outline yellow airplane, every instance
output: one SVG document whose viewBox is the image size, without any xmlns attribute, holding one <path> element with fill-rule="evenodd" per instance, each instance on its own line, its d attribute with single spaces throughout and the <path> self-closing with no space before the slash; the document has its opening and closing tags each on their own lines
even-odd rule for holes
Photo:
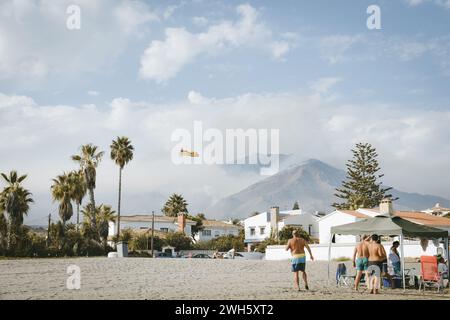
<svg viewBox="0 0 450 320">
<path fill-rule="evenodd" d="M 194 151 L 190 151 L 182 149 L 180 150 L 180 154 L 181 156 L 194 157 L 199 157 L 199 154 L 198 153 Z"/>
</svg>

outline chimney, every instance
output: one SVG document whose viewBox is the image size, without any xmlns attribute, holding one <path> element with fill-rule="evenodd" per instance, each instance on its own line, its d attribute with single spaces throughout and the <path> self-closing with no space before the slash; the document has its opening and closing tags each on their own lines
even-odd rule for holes
<svg viewBox="0 0 450 320">
<path fill-rule="evenodd" d="M 379 210 L 380 214 L 381 215 L 392 216 L 394 213 L 392 201 L 390 198 L 385 198 L 381 201 L 380 206 Z"/>
<path fill-rule="evenodd" d="M 184 232 L 186 224 L 186 217 L 185 213 L 181 212 L 179 213 L 178 214 L 178 225 L 179 229 L 178 231 L 184 234 Z"/>
<path fill-rule="evenodd" d="M 278 229 L 279 211 L 279 207 L 275 206 L 270 208 L 270 219 L 271 231 L 272 235 L 274 238 L 278 238 Z"/>
</svg>

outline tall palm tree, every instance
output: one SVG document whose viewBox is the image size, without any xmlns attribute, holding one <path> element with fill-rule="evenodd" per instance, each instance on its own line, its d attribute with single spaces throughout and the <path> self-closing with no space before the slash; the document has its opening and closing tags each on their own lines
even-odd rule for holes
<svg viewBox="0 0 450 320">
<path fill-rule="evenodd" d="M 125 165 L 133 159 L 133 154 L 134 148 L 131 144 L 131 142 L 128 138 L 123 136 L 124 137 L 117 137 L 117 140 L 113 140 L 110 147 L 111 151 L 110 155 L 112 160 L 119 166 L 119 181 L 118 204 L 118 209 L 117 214 L 118 212 L 117 227 L 117 238 L 120 234 L 120 223 L 121 201 L 121 193 L 122 175 L 122 171 Z"/>
<path fill-rule="evenodd" d="M 8 175 L 1 173 L 3 180 L 7 183 L 0 195 L 0 213 L 6 213 L 8 217 L 7 244 L 7 249 L 10 250 L 12 245 L 17 243 L 17 233 L 23 224 L 24 217 L 28 212 L 30 204 L 34 202 L 29 191 L 20 184 L 26 179 L 27 175 L 19 176 L 16 171 L 11 171 Z"/>
<path fill-rule="evenodd" d="M 74 155 L 70 158 L 75 161 L 78 162 L 82 171 L 83 172 L 87 190 L 89 191 L 90 203 L 93 208 L 96 208 L 95 204 L 94 191 L 96 184 L 96 169 L 104 153 L 103 151 L 98 151 L 98 147 L 92 144 L 88 144 L 81 146 L 81 151 L 79 155 Z M 96 230 L 96 219 L 92 220 L 94 230 Z M 95 210 L 93 210 L 94 216 L 95 214 Z"/>
<path fill-rule="evenodd" d="M 186 201 L 181 195 L 173 193 L 170 197 L 165 204 L 162 210 L 166 216 L 174 217 L 178 216 L 176 215 L 181 212 L 188 213 L 187 207 L 188 205 Z"/>
<path fill-rule="evenodd" d="M 73 214 L 73 207 L 71 202 L 72 198 L 73 191 L 73 186 L 71 183 L 69 174 L 64 173 L 58 176 L 54 180 L 53 178 L 53 183 L 51 187 L 51 191 L 53 199 L 53 201 L 59 201 L 59 207 L 58 209 L 61 220 L 64 227 L 68 219 L 69 221 Z"/>
<path fill-rule="evenodd" d="M 80 170 L 76 171 L 73 171 L 69 173 L 69 178 L 71 186 L 71 192 L 72 190 L 71 199 L 76 202 L 77 208 L 77 216 L 76 231 L 78 231 L 80 222 L 79 218 L 80 208 L 83 199 L 86 194 L 87 190 L 86 182 L 85 181 L 83 172 Z"/>
</svg>

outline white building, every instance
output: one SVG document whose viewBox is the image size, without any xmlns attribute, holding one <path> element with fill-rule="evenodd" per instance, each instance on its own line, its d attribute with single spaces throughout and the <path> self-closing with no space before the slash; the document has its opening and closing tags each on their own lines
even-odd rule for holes
<svg viewBox="0 0 450 320">
<path fill-rule="evenodd" d="M 421 212 L 415 211 L 393 211 L 392 202 L 388 208 L 378 208 L 368 209 L 362 208 L 355 210 L 336 210 L 329 214 L 319 219 L 319 244 L 328 244 L 330 240 L 330 231 L 331 227 L 354 222 L 367 218 L 374 217 L 382 213 L 390 213 L 415 223 L 441 229 L 450 231 L 450 219 Z M 335 235 L 335 243 L 342 243 L 353 244 L 359 240 L 359 236 L 344 235 L 346 236 Z"/>
<path fill-rule="evenodd" d="M 195 241 L 208 241 L 221 236 L 225 236 L 230 235 L 237 236 L 239 235 L 239 231 L 242 227 L 226 222 L 214 220 L 203 220 L 203 230 L 195 235 Z"/>
<path fill-rule="evenodd" d="M 185 235 L 190 236 L 191 234 L 191 227 L 196 224 L 194 221 L 187 219 L 184 214 L 181 214 L 177 217 L 170 217 L 162 215 L 155 215 L 154 220 L 154 230 L 163 232 L 176 231 L 182 231 Z M 152 215 L 145 214 L 141 215 L 124 215 L 120 217 L 120 229 L 122 230 L 128 228 L 135 230 L 148 230 L 152 228 Z M 117 221 L 117 217 L 114 222 L 109 222 L 109 231 L 108 235 L 113 236 L 117 233 L 117 229 L 116 225 Z"/>
<path fill-rule="evenodd" d="M 327 260 L 330 240 L 330 231 L 331 227 L 355 222 L 359 220 L 374 217 L 378 215 L 388 213 L 410 221 L 414 223 L 450 231 L 450 219 L 421 212 L 413 211 L 393 211 L 392 202 L 388 201 L 380 203 L 380 208 L 368 209 L 363 208 L 355 210 L 336 210 L 318 220 L 319 232 L 319 244 L 314 244 L 310 245 L 311 249 L 316 260 Z M 406 239 L 404 249 L 405 257 L 418 257 L 422 255 L 436 255 L 438 248 L 443 246 L 437 241 L 429 240 L 423 244 L 419 239 Z M 359 236 L 346 235 L 344 236 L 336 235 L 331 254 L 331 260 L 342 257 L 351 258 L 355 245 L 359 240 Z M 268 246 L 266 250 L 265 259 L 270 260 L 282 260 L 290 258 L 290 252 L 286 251 L 284 246 Z M 388 253 L 392 241 L 382 243 Z M 309 259 L 309 254 L 306 258 Z"/>
<path fill-rule="evenodd" d="M 421 211 L 423 212 L 431 215 L 440 216 L 442 217 L 443 216 L 450 214 L 450 208 L 441 207 L 440 203 L 438 203 L 432 208 L 431 208 Z"/>
<path fill-rule="evenodd" d="M 250 250 L 251 246 L 259 243 L 270 237 L 272 233 L 276 234 L 286 226 L 293 226 L 300 227 L 313 237 L 316 238 L 319 236 L 317 217 L 302 210 L 289 210 L 280 212 L 278 207 L 272 207 L 270 211 L 257 214 L 244 220 L 245 238 L 245 242 Z"/>
</svg>

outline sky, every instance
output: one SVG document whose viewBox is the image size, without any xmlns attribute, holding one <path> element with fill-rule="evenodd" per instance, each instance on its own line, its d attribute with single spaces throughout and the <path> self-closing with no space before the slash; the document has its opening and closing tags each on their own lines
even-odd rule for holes
<svg viewBox="0 0 450 320">
<path fill-rule="evenodd" d="M 182 193 L 189 200 L 191 212 L 200 212 L 222 197 L 236 192 L 253 182 L 249 177 L 232 177 L 215 165 L 174 165 L 170 155 L 174 145 L 170 135 L 178 128 L 192 130 L 194 121 L 201 121 L 204 128 L 231 129 L 236 128 L 279 129 L 280 153 L 318 159 L 343 169 L 354 144 L 361 141 L 371 143 L 377 148 L 386 183 L 404 191 L 432 194 L 450 198 L 450 104 L 450 1 L 446 0 L 252 1 L 207 1 L 43 0 L 3 0 L 0 6 L 0 172 L 15 170 L 29 175 L 25 183 L 36 199 L 27 219 L 29 224 L 46 222 L 44 216 L 51 212 L 57 218 L 57 204 L 51 202 L 50 192 L 51 178 L 77 167 L 70 159 L 84 143 L 94 143 L 107 152 L 98 170 L 97 202 L 116 204 L 118 169 L 109 158 L 109 145 L 115 137 L 124 135 L 129 137 L 136 149 L 133 161 L 125 167 L 123 185 L 124 200 L 122 213 L 147 213 L 152 210 L 159 211 L 163 204 L 158 202 L 174 192 Z M 382 29 L 369 29 L 366 22 L 370 15 L 366 9 L 372 4 L 380 7 Z M 66 24 L 72 13 L 66 11 L 71 4 L 80 8 L 80 29 L 69 29 Z M 214 212 L 206 212 L 207 216 L 214 217 Z"/>
</svg>

